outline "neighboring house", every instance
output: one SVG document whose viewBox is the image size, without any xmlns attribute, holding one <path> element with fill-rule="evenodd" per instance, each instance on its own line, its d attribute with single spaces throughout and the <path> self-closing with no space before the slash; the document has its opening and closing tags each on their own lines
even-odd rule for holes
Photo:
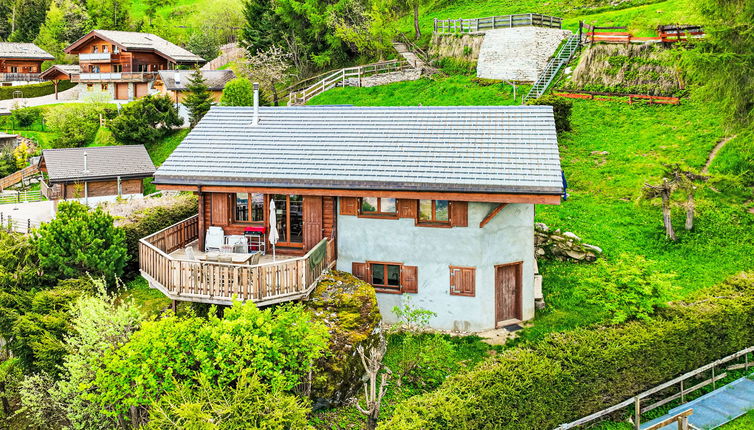
<svg viewBox="0 0 754 430">
<path fill-rule="evenodd" d="M 193 67 L 206 62 L 202 58 L 184 49 L 153 34 L 145 33 L 105 30 L 93 30 L 66 48 L 65 53 L 79 55 L 79 73 L 72 76 L 72 81 L 82 83 L 82 95 L 89 91 L 100 91 L 108 93 L 116 100 L 131 100 L 142 97 L 154 91 L 153 85 L 160 70 L 175 69 L 177 65 Z"/>
<path fill-rule="evenodd" d="M 79 65 L 53 65 L 45 71 L 40 74 L 41 79 L 53 82 L 55 98 L 58 99 L 58 88 L 60 81 L 70 81 L 73 75 L 79 74 Z"/>
<path fill-rule="evenodd" d="M 41 82 L 40 76 L 42 63 L 49 60 L 55 60 L 53 56 L 32 43 L 0 42 L 0 85 L 5 86 L 24 85 Z"/>
<path fill-rule="evenodd" d="M 125 198 L 141 197 L 143 193 L 143 179 L 151 177 L 156 169 L 143 145 L 120 146 L 50 149 L 44 149 L 37 163 L 45 177 L 42 183 L 42 194 L 53 202 L 53 210 L 57 207 L 57 203 L 62 200 L 76 200 L 93 207 L 100 203 L 115 201 L 118 197 Z"/>
<path fill-rule="evenodd" d="M 479 331 L 534 318 L 535 291 L 534 204 L 559 204 L 564 190 L 552 107 L 546 106 L 452 107 L 301 107 L 213 107 L 154 175 L 158 189 L 196 192 L 199 197 L 199 215 L 141 241 L 141 271 L 151 285 L 175 300 L 229 304 L 234 297 L 264 304 L 301 298 L 308 294 L 319 274 L 320 247 L 327 243 L 327 262 L 374 285 L 384 320 L 396 321 L 392 309 L 410 297 L 413 305 L 438 313 L 430 324 L 437 329 Z M 203 251 L 208 227 L 220 227 L 226 236 L 261 230 L 269 236 L 271 200 L 276 204 L 277 262 L 252 267 L 232 264 L 180 262 L 175 253 L 193 241 Z M 280 261 L 280 255 L 295 256 L 295 260 Z M 215 241 L 215 228 L 207 238 Z"/>
<path fill-rule="evenodd" d="M 187 87 L 194 71 L 190 70 L 165 70 L 159 72 L 158 79 L 155 83 L 155 88 L 159 90 L 161 94 L 169 96 L 176 104 L 181 103 L 186 95 Z M 215 102 L 219 102 L 224 88 L 227 82 L 235 78 L 234 72 L 230 70 L 200 70 L 212 97 Z"/>
</svg>

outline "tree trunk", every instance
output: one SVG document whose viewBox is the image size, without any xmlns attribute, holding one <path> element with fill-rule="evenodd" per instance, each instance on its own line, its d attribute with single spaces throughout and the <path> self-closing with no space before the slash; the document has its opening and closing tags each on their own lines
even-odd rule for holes
<svg viewBox="0 0 754 430">
<path fill-rule="evenodd" d="M 10 405 L 8 399 L 4 394 L 2 397 L 2 406 L 4 415 L 6 416 L 10 415 L 12 411 L 11 410 Z M 0 393 L 5 393 L 6 389 L 6 385 L 5 382 L 0 382 Z"/>
<path fill-rule="evenodd" d="M 662 200 L 663 222 L 665 227 L 666 233 L 666 237 L 673 241 L 677 240 L 674 232 L 672 224 L 670 204 L 669 199 L 670 197 L 668 191 L 663 191 L 662 196 Z"/>
<path fill-rule="evenodd" d="M 377 427 L 377 419 L 371 416 L 370 415 L 367 419 L 366 428 L 368 430 L 375 430 Z"/>
<path fill-rule="evenodd" d="M 419 2 L 420 1 L 416 0 L 414 4 L 413 13 L 414 11 L 414 18 L 415 40 L 419 40 L 421 36 L 421 32 L 419 24 Z"/>
<path fill-rule="evenodd" d="M 695 196 L 693 191 L 690 191 L 687 196 L 686 215 L 685 229 L 690 232 L 693 228 L 694 223 L 695 201 Z"/>
<path fill-rule="evenodd" d="M 273 102 L 274 106 L 279 106 L 279 103 L 277 90 L 275 85 L 275 81 L 271 81 L 270 85 L 273 98 Z"/>
</svg>

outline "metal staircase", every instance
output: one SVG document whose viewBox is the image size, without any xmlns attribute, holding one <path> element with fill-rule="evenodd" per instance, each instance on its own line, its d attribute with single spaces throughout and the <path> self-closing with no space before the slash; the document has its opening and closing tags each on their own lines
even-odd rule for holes
<svg viewBox="0 0 754 430">
<path fill-rule="evenodd" d="M 531 88 L 529 92 L 524 98 L 524 102 L 530 99 L 536 99 L 543 95 L 562 67 L 566 65 L 570 61 L 580 44 L 580 38 L 579 34 L 574 34 L 569 37 L 556 54 L 547 64 L 535 83 Z"/>
</svg>

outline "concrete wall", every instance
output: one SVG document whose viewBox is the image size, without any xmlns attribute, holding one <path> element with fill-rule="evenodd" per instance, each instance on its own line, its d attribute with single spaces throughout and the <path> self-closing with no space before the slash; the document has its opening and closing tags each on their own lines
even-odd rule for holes
<svg viewBox="0 0 754 430">
<path fill-rule="evenodd" d="M 337 269 L 350 272 L 352 262 L 381 261 L 399 262 L 411 266 L 418 266 L 418 294 L 377 294 L 383 319 L 389 322 L 397 321 L 391 309 L 410 296 L 412 305 L 430 310 L 438 314 L 431 322 L 432 327 L 445 330 L 476 331 L 495 328 L 494 292 L 494 265 L 523 261 L 522 312 L 524 320 L 534 317 L 534 233 L 533 228 L 534 206 L 530 204 L 512 204 L 507 206 L 481 230 L 478 225 L 497 204 L 483 203 L 469 203 L 468 227 L 441 228 L 417 227 L 413 219 L 375 219 L 339 215 L 337 220 L 338 254 Z M 472 297 L 450 295 L 450 276 L 449 269 L 450 265 L 476 267 L 476 295 Z"/>
<path fill-rule="evenodd" d="M 570 35 L 571 31 L 531 26 L 500 29 L 486 31 L 479 55 L 477 66 L 477 76 L 481 78 L 534 82 L 558 47 L 561 41 Z"/>
</svg>

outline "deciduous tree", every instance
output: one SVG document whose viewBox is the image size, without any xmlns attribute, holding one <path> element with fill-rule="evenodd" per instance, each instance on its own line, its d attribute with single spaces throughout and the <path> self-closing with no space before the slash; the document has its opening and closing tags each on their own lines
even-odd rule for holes
<svg viewBox="0 0 754 430">
<path fill-rule="evenodd" d="M 271 97 L 271 101 L 276 107 L 279 103 L 278 95 L 276 85 L 286 77 L 291 65 L 289 61 L 292 55 L 276 45 L 272 45 L 266 50 L 257 52 L 256 55 L 250 56 L 243 64 L 242 69 L 242 73 L 253 81 L 257 81 L 265 86 Z"/>
</svg>

